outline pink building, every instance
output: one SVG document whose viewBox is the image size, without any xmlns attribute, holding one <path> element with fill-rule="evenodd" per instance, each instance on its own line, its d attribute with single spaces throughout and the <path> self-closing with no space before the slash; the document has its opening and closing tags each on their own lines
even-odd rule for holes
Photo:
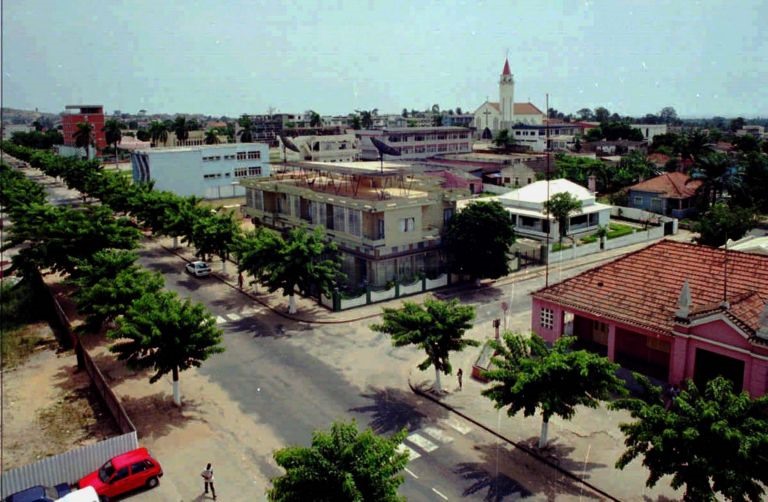
<svg viewBox="0 0 768 502">
<path fill-rule="evenodd" d="M 729 377 L 738 389 L 744 389 L 757 398 L 768 391 L 768 256 L 750 254 L 670 241 L 662 241 L 609 263 L 533 293 L 532 330 L 550 343 L 564 334 L 577 336 L 579 346 L 602 354 L 625 367 L 676 384 L 692 378 L 698 384 L 719 375 Z"/>
</svg>

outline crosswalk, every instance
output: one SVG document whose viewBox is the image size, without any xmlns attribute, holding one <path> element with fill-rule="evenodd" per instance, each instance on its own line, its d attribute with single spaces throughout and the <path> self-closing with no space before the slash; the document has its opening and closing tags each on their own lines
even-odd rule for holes
<svg viewBox="0 0 768 502">
<path fill-rule="evenodd" d="M 462 435 L 468 434 L 472 428 L 455 418 L 442 419 L 438 422 L 444 427 L 430 426 L 426 426 L 413 432 L 405 438 L 404 442 L 398 446 L 398 451 L 407 453 L 410 461 L 416 460 L 424 454 L 430 453 L 438 449 L 440 446 L 449 444 L 454 441 L 454 437 L 447 431 L 443 428 L 449 428 Z"/>
<path fill-rule="evenodd" d="M 246 317 L 255 313 L 255 310 L 249 309 L 239 313 L 232 312 L 225 314 L 216 316 L 216 324 L 219 325 L 224 324 L 230 322 L 236 322 L 241 320 Z"/>
</svg>

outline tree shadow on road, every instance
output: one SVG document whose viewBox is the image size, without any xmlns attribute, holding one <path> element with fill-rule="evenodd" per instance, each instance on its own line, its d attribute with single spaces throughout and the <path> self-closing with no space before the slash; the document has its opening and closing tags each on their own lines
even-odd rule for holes
<svg viewBox="0 0 768 502">
<path fill-rule="evenodd" d="M 535 451 L 537 450 L 542 457 L 551 462 L 568 471 L 576 474 L 583 479 L 589 479 L 590 476 L 585 473 L 597 468 L 605 468 L 606 464 L 594 462 L 584 461 L 584 459 L 573 458 L 574 447 L 554 441 L 549 441 L 545 449 L 538 450 L 538 436 L 533 436 L 521 442 L 530 449 Z"/>
<path fill-rule="evenodd" d="M 236 321 L 230 321 L 218 327 L 226 327 L 230 330 L 236 331 L 240 331 L 251 334 L 253 338 L 263 338 L 267 337 L 279 339 L 288 339 L 292 337 L 288 330 L 286 325 L 279 323 L 274 324 L 261 321 L 254 316 L 251 317 L 244 317 Z"/>
<path fill-rule="evenodd" d="M 462 495 L 467 496 L 485 493 L 483 499 L 487 501 L 500 501 L 509 497 L 520 498 L 528 497 L 534 494 L 542 494 L 547 500 L 554 500 L 564 495 L 571 497 L 579 496 L 588 499 L 602 499 L 587 488 L 582 488 L 581 484 L 524 452 L 508 444 L 496 443 L 488 443 L 473 447 L 480 453 L 480 461 L 457 464 L 453 471 L 469 482 Z"/>
<path fill-rule="evenodd" d="M 371 387 L 368 392 L 360 395 L 373 401 L 370 405 L 350 409 L 349 411 L 371 415 L 370 426 L 377 434 L 397 432 L 404 428 L 410 431 L 420 428 L 427 416 L 420 411 L 419 399 L 411 393 L 398 389 L 389 388 L 379 389 Z"/>
<path fill-rule="evenodd" d="M 181 427 L 190 420 L 200 420 L 198 411 L 201 405 L 194 399 L 185 399 L 182 394 L 182 407 L 180 408 L 174 405 L 170 394 L 165 392 L 158 393 L 142 397 L 120 396 L 121 401 L 125 410 L 136 427 L 140 438 L 149 437 L 156 439 L 167 435 L 173 430 Z"/>
</svg>

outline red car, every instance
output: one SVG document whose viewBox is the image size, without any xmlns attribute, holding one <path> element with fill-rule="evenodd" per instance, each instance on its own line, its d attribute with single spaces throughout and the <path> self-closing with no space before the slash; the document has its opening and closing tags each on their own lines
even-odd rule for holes
<svg viewBox="0 0 768 502">
<path fill-rule="evenodd" d="M 99 496 L 112 497 L 132 491 L 142 487 L 152 488 L 158 485 L 159 479 L 163 474 L 161 466 L 150 454 L 146 448 L 140 448 L 117 456 L 106 462 L 101 468 L 79 480 L 78 487 L 82 489 L 87 486 L 92 486 Z"/>
</svg>

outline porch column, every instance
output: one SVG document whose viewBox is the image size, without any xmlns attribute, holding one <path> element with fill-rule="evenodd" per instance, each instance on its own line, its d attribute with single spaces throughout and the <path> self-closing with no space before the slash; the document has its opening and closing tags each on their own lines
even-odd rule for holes
<svg viewBox="0 0 768 502">
<path fill-rule="evenodd" d="M 607 350 L 607 357 L 611 362 L 615 362 L 615 348 L 616 330 L 616 326 L 611 323 L 608 327 Z"/>
<path fill-rule="evenodd" d="M 686 379 L 686 370 L 688 355 L 687 351 L 689 338 L 681 336 L 674 336 L 674 332 L 671 344 L 669 359 L 669 369 L 668 380 L 670 384 L 679 385 Z"/>
</svg>

